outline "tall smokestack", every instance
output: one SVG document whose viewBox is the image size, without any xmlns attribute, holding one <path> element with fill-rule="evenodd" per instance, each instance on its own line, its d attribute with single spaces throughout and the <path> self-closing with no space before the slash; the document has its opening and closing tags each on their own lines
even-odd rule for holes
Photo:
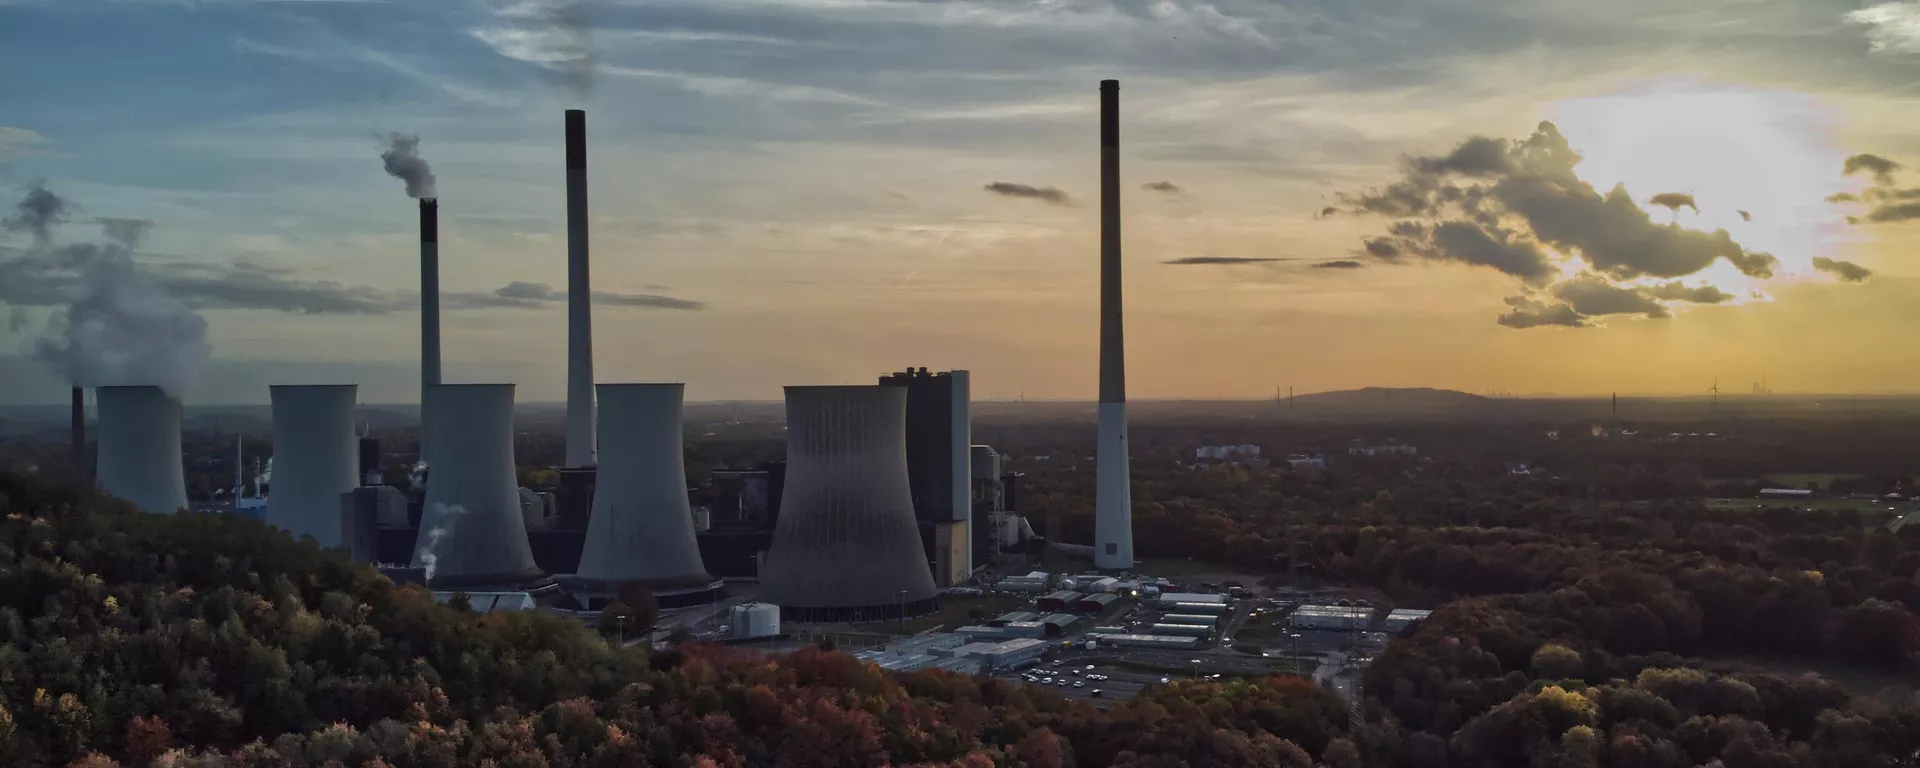
<svg viewBox="0 0 1920 768">
<path fill-rule="evenodd" d="M 71 390 L 71 440 L 70 455 L 73 469 L 79 477 L 85 479 L 89 477 L 86 453 L 87 443 L 85 421 L 85 403 L 84 388 L 74 385 Z"/>
<path fill-rule="evenodd" d="M 1101 82 L 1101 233 L 1100 380 L 1099 384 L 1095 546 L 1095 566 L 1102 569 L 1130 569 L 1134 562 L 1131 522 L 1130 476 L 1127 431 L 1122 303 L 1119 156 L 1119 81 L 1107 80 Z"/>
<path fill-rule="evenodd" d="M 420 285 L 421 303 L 421 408 L 420 459 L 426 461 L 430 430 L 427 412 L 432 400 L 428 395 L 432 388 L 441 383 L 441 360 L 438 264 L 438 213 L 437 198 L 426 197 L 420 199 L 421 275 Z"/>
<path fill-rule="evenodd" d="M 568 356 L 566 464 L 569 468 L 595 465 L 593 348 L 591 329 L 591 288 L 589 276 L 589 252 L 586 147 L 586 118 L 584 110 L 572 109 L 565 112 L 568 250 Z"/>
</svg>

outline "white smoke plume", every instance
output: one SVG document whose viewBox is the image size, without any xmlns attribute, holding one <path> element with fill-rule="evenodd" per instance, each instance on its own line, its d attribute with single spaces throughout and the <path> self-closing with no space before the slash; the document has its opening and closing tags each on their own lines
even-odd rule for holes
<svg viewBox="0 0 1920 768">
<path fill-rule="evenodd" d="M 43 186 L 35 185 L 17 207 L 17 216 L 7 221 L 9 229 L 30 231 L 35 239 L 27 257 L 58 265 L 78 276 L 73 301 L 56 312 L 41 335 L 30 342 L 30 354 L 80 386 L 127 385 L 157 385 L 178 399 L 190 388 L 211 355 L 204 319 L 163 288 L 159 282 L 135 263 L 134 254 L 146 229 L 122 219 L 104 220 L 104 242 L 56 244 L 55 233 L 71 205 Z"/>
<path fill-rule="evenodd" d="M 463 516 L 467 511 L 462 505 L 437 505 L 437 526 L 420 534 L 426 537 L 426 544 L 419 557 L 424 577 L 430 584 L 437 569 L 437 555 L 436 550 L 442 540 L 450 534 L 455 526 L 459 517 Z"/>
<path fill-rule="evenodd" d="M 430 198 L 436 196 L 436 180 L 426 160 L 418 154 L 420 139 L 417 135 L 407 135 L 394 132 L 387 137 L 388 148 L 381 154 L 385 170 L 388 174 L 405 181 L 407 196 L 414 198 Z"/>
</svg>

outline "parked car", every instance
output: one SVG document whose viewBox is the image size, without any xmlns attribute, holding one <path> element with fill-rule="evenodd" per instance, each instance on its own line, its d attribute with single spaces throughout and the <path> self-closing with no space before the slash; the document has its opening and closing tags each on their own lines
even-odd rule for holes
<svg viewBox="0 0 1920 768">
<path fill-rule="evenodd" d="M 1078 688 L 1084 688 L 1084 681 L 1076 681 L 1073 683 L 1073 687 Z"/>
<path fill-rule="evenodd" d="M 1102 697 L 1103 693 L 1101 689 L 1094 689 L 1090 691 L 1090 696 L 1095 697 Z"/>
</svg>

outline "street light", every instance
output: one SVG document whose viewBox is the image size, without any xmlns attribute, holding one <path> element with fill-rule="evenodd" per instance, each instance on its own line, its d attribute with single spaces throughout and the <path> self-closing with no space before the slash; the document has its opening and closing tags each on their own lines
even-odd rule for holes
<svg viewBox="0 0 1920 768">
<path fill-rule="evenodd" d="M 1201 662 L 1201 659 L 1192 659 L 1191 662 L 1193 665 L 1193 679 L 1197 680 L 1198 676 L 1198 667 Z"/>
<path fill-rule="evenodd" d="M 1299 652 L 1299 641 L 1303 634 L 1294 632 L 1289 633 L 1293 643 L 1293 665 L 1296 673 L 1301 672 L 1301 664 Z"/>
</svg>

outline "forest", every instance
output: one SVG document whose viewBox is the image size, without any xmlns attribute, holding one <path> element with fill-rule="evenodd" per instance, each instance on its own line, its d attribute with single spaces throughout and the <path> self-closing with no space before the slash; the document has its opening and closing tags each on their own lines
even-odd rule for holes
<svg viewBox="0 0 1920 768">
<path fill-rule="evenodd" d="M 770 656 L 741 649 L 682 645 L 663 652 L 619 648 L 575 622 L 536 613 L 471 615 L 245 518 L 137 515 L 122 504 L 36 476 L 0 477 L 0 764 L 30 766 L 865 766 L 869 765 L 1092 766 L 1900 766 L 1920 761 L 1920 707 L 1909 685 L 1920 672 L 1920 534 L 1851 512 L 1710 509 L 1696 498 L 1699 471 L 1620 464 L 1557 477 L 1516 478 L 1461 456 L 1355 464 L 1336 472 L 1257 470 L 1227 464 L 1194 468 L 1149 448 L 1135 461 L 1136 541 L 1147 558 L 1199 557 L 1261 572 L 1378 587 L 1402 605 L 1439 607 L 1432 619 L 1392 641 L 1365 672 L 1358 722 L 1336 695 L 1297 678 L 1175 683 L 1103 710 L 1004 682 L 931 672 L 893 676 L 826 649 Z M 1066 538 L 1089 523 L 1090 473 L 1028 465 L 1028 513 L 1057 519 Z M 1845 670 L 1876 685 L 1841 684 L 1811 670 Z"/>
</svg>

